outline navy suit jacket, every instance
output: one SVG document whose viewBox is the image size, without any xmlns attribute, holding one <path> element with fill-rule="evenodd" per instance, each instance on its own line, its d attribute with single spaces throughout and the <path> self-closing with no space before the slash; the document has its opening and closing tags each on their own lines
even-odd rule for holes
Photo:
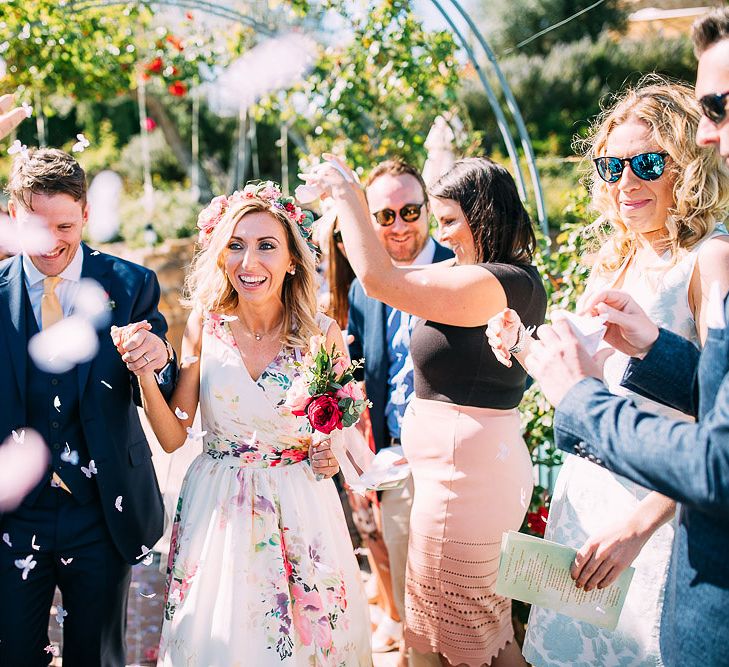
<svg viewBox="0 0 729 667">
<path fill-rule="evenodd" d="M 95 477 L 107 526 L 117 548 L 127 562 L 135 563 L 143 545 L 151 548 L 162 535 L 164 514 L 162 501 L 151 458 L 151 452 L 142 428 L 135 404 L 139 402 L 138 384 L 123 362 L 112 342 L 108 328 L 98 332 L 99 350 L 94 359 L 77 367 L 82 426 L 90 454 L 99 470 Z M 26 425 L 26 376 L 27 360 L 26 301 L 21 255 L 0 262 L 0 366 L 3 370 L 4 397 L 0 402 L 0 441 Z M 138 265 L 106 254 L 94 252 L 82 243 L 84 255 L 82 277 L 95 279 L 110 296 L 111 324 L 120 326 L 146 319 L 152 326 L 152 332 L 163 338 L 168 327 L 158 308 L 160 289 L 155 273 Z M 161 389 L 169 397 L 176 381 L 177 369 L 174 361 L 166 368 Z M 122 512 L 115 509 L 115 500 L 122 496 Z"/>
<path fill-rule="evenodd" d="M 725 618 L 729 608 L 729 435 L 729 328 L 709 330 L 705 346 L 701 352 L 690 342 L 664 329 L 644 361 L 631 360 L 622 382 L 627 388 L 698 417 L 697 423 L 681 422 L 641 411 L 629 400 L 610 394 L 604 385 L 593 377 L 582 381 L 569 392 L 556 410 L 555 429 L 558 447 L 587 458 L 636 482 L 681 502 L 666 592 L 661 629 L 661 649 L 666 666 L 729 666 L 729 624 Z M 729 323 L 729 300 L 725 302 L 725 320 Z"/>
<path fill-rule="evenodd" d="M 367 296 L 359 280 L 355 280 L 350 287 L 349 295 L 348 334 L 354 335 L 354 340 L 349 346 L 351 359 L 365 358 L 364 375 L 357 378 L 365 381 L 367 395 L 373 406 L 370 410 L 373 434 L 377 451 L 389 445 L 389 434 L 386 423 L 385 414 L 389 368 L 387 335 L 386 330 L 386 307 L 384 303 Z M 451 250 L 435 242 L 436 247 L 432 263 L 443 261 L 454 256 Z"/>
</svg>

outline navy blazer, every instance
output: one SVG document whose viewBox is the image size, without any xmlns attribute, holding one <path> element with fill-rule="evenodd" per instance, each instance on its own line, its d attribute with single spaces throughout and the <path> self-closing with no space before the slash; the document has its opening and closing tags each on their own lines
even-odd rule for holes
<svg viewBox="0 0 729 667">
<path fill-rule="evenodd" d="M 349 294 L 348 333 L 355 337 L 349 348 L 352 359 L 365 358 L 364 373 L 358 379 L 364 379 L 369 400 L 373 403 L 370 414 L 376 451 L 389 445 L 389 434 L 386 423 L 385 416 L 389 367 L 386 317 L 386 307 L 384 303 L 367 296 L 359 280 L 355 279 L 350 288 Z M 454 257 L 453 251 L 436 242 L 436 246 L 433 261 L 435 263 Z"/>
<path fill-rule="evenodd" d="M 725 617 L 729 607 L 729 567 L 726 560 L 729 549 L 729 328 L 709 330 L 705 347 L 700 353 L 692 343 L 664 329 L 644 361 L 631 360 L 622 382 L 627 388 L 698 417 L 697 423 L 677 421 L 639 410 L 630 400 L 610 394 L 604 385 L 593 377 L 582 381 L 567 394 L 555 413 L 555 431 L 558 447 L 573 452 L 636 482 L 680 501 L 679 519 L 668 578 L 661 626 L 661 649 L 666 666 L 728 666 L 729 625 Z M 729 322 L 729 300 L 725 302 L 725 321 Z"/>
<path fill-rule="evenodd" d="M 151 548 L 162 535 L 164 515 L 162 500 L 151 458 L 151 452 L 141 425 L 135 403 L 140 404 L 137 380 L 127 369 L 112 342 L 108 328 L 98 332 L 99 350 L 95 358 L 77 367 L 82 426 L 90 454 L 99 470 L 95 477 L 107 526 L 117 548 L 127 562 L 135 563 L 143 545 Z M 3 370 L 4 397 L 0 404 L 0 441 L 26 425 L 26 378 L 27 358 L 26 305 L 22 257 L 18 256 L 0 262 L 0 366 Z M 160 288 L 155 274 L 146 268 L 106 254 L 95 252 L 82 243 L 83 259 L 82 277 L 96 280 L 110 296 L 111 324 L 121 326 L 146 319 L 152 326 L 152 332 L 163 338 L 168 326 L 158 310 Z M 167 397 L 171 394 L 177 374 L 176 361 L 165 369 L 162 391 Z M 115 509 L 115 500 L 122 496 L 122 512 Z"/>
</svg>

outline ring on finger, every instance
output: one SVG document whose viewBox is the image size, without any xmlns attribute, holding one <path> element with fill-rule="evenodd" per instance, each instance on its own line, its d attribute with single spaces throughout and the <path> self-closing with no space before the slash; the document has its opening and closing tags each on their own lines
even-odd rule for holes
<svg viewBox="0 0 729 667">
<path fill-rule="evenodd" d="M 143 353 L 142 356 L 143 358 L 148 364 L 151 363 L 150 359 L 147 357 L 146 353 Z"/>
</svg>

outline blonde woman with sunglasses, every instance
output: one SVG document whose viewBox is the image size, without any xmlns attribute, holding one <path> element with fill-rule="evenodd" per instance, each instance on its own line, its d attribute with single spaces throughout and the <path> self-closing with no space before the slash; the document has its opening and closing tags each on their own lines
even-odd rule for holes
<svg viewBox="0 0 729 667">
<path fill-rule="evenodd" d="M 690 88 L 658 81 L 630 90 L 599 119 L 586 146 L 594 168 L 591 181 L 593 208 L 601 215 L 594 228 L 601 245 L 587 287 L 588 295 L 607 288 L 625 289 L 640 303 L 654 322 L 700 345 L 707 334 L 706 305 L 710 284 L 718 281 L 724 293 L 729 287 L 729 240 L 721 224 L 729 203 L 729 176 L 721 171 L 714 151 L 699 148 L 694 140 L 701 113 Z M 636 569 L 617 629 L 613 633 L 536 606 L 532 609 L 523 654 L 533 665 L 663 665 L 659 645 L 661 612 L 674 532 L 675 503 L 585 459 L 568 454 L 555 487 L 545 538 L 577 548 L 578 552 L 571 572 L 577 586 L 587 591 L 610 586 L 631 563 Z M 532 339 L 524 334 L 517 313 L 508 310 L 489 321 L 489 338 L 497 358 L 509 366 L 512 354 L 523 363 Z M 639 406 L 656 413 L 687 419 L 686 415 L 629 392 L 619 385 L 629 358 L 616 351 L 605 363 L 605 378 L 611 392 L 630 396 Z"/>
</svg>

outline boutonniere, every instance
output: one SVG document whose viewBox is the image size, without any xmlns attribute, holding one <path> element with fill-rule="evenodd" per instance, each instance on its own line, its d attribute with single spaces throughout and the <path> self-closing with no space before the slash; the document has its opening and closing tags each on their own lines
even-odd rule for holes
<svg viewBox="0 0 729 667">
<path fill-rule="evenodd" d="M 110 298 L 110 296 L 107 291 L 106 293 L 105 291 L 106 299 L 107 299 L 106 306 L 107 310 L 110 311 L 114 310 L 116 308 L 116 304 L 114 300 Z"/>
</svg>

